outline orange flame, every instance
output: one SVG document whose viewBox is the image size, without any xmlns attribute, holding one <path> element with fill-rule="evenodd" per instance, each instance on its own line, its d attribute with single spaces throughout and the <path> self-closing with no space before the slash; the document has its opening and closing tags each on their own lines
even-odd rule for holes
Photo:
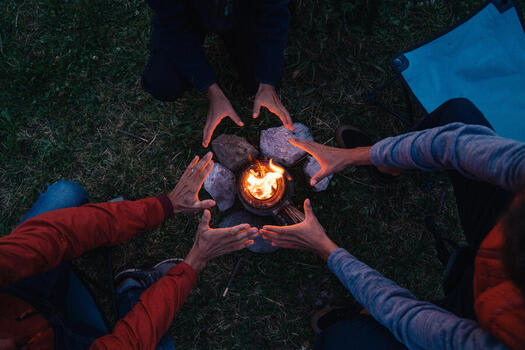
<svg viewBox="0 0 525 350">
<path fill-rule="evenodd" d="M 278 187 L 278 180 L 283 177 L 284 169 L 274 164 L 271 159 L 268 165 L 260 163 L 258 165 L 255 169 L 251 169 L 246 179 L 245 186 L 252 196 L 260 200 L 265 200 L 273 197 Z"/>
</svg>

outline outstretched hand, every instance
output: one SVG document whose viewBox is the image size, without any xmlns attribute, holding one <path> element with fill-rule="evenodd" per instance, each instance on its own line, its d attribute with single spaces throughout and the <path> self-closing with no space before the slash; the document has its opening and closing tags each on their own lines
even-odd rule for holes
<svg viewBox="0 0 525 350">
<path fill-rule="evenodd" d="M 278 116 L 285 127 L 293 132 L 293 123 L 289 113 L 280 100 L 277 94 L 273 85 L 265 84 L 261 83 L 255 97 L 253 111 L 253 118 L 258 118 L 260 111 L 261 107 L 265 107 L 272 113 Z"/>
<path fill-rule="evenodd" d="M 198 273 L 203 269 L 209 260 L 215 257 L 239 250 L 254 243 L 254 239 L 258 234 L 257 228 L 252 227 L 248 224 L 243 224 L 228 228 L 219 228 L 215 229 L 210 227 L 211 214 L 209 210 L 205 210 L 202 217 L 195 236 L 194 244 L 190 252 L 184 261 L 193 268 Z"/>
<path fill-rule="evenodd" d="M 314 186 L 327 176 L 340 171 L 350 164 L 352 149 L 345 149 L 326 146 L 313 141 L 294 139 L 290 139 L 289 142 L 293 145 L 309 153 L 317 160 L 321 167 L 321 170 L 311 177 L 311 185 Z"/>
<path fill-rule="evenodd" d="M 199 156 L 196 156 L 187 168 L 175 187 L 168 195 L 173 207 L 175 213 L 191 213 L 196 212 L 213 207 L 216 203 L 212 200 L 208 200 L 200 201 L 198 195 L 203 183 L 213 167 L 214 163 L 212 160 L 213 152 L 209 152 L 199 161 Z"/>
<path fill-rule="evenodd" d="M 202 143 L 203 147 L 208 147 L 209 144 L 214 131 L 218 125 L 224 118 L 228 117 L 239 126 L 244 126 L 244 124 L 236 113 L 228 99 L 224 94 L 217 84 L 214 84 L 208 88 L 208 95 L 210 102 L 210 104 L 203 133 L 203 141 Z"/>
<path fill-rule="evenodd" d="M 274 246 L 297 249 L 308 250 L 316 253 L 322 257 L 326 261 L 331 253 L 339 247 L 333 243 L 327 235 L 324 229 L 318 221 L 314 214 L 309 198 L 304 201 L 305 220 L 301 223 L 289 226 L 274 226 L 266 225 L 260 232 L 265 240 L 271 241 Z"/>
</svg>

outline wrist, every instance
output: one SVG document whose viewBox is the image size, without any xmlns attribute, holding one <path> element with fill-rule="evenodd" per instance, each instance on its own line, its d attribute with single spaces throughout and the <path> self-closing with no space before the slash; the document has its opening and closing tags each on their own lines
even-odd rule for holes
<svg viewBox="0 0 525 350">
<path fill-rule="evenodd" d="M 209 86 L 206 92 L 208 99 L 213 100 L 221 97 L 225 97 L 224 93 L 223 92 L 217 83 L 215 83 Z"/>
<path fill-rule="evenodd" d="M 264 83 L 259 83 L 258 92 L 264 91 L 267 90 L 275 90 L 275 87 L 273 85 Z"/>
<path fill-rule="evenodd" d="M 329 257 L 333 252 L 339 248 L 334 242 L 327 237 L 321 242 L 316 247 L 316 253 L 325 261 L 327 261 Z"/>
<path fill-rule="evenodd" d="M 192 267 L 194 271 L 198 274 L 204 269 L 207 263 L 207 259 L 194 245 L 184 260 L 185 263 Z"/>
<path fill-rule="evenodd" d="M 348 166 L 352 165 L 357 166 L 372 165 L 370 158 L 371 146 L 364 147 L 360 147 L 349 149 L 344 149 L 345 155 L 344 153 L 345 165 Z"/>
</svg>

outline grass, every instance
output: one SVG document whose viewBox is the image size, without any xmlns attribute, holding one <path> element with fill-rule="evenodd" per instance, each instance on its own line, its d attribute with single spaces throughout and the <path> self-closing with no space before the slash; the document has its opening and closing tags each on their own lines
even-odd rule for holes
<svg viewBox="0 0 525 350">
<path fill-rule="evenodd" d="M 193 155 L 205 153 L 200 145 L 207 106 L 206 97 L 193 90 L 175 103 L 159 103 L 142 91 L 139 82 L 148 54 L 151 12 L 143 1 L 121 0 L 18 1 L 5 0 L 0 5 L 0 234 L 8 234 L 48 185 L 62 178 L 78 181 L 88 190 L 92 202 L 104 201 L 122 195 L 132 200 L 170 191 Z M 329 142 L 337 125 L 351 123 L 370 132 L 375 140 L 403 132 L 403 125 L 363 100 L 363 95 L 393 76 L 387 60 L 394 54 L 445 29 L 477 8 L 483 1 L 381 1 L 374 11 L 373 1 L 296 0 L 287 48 L 281 97 L 295 121 L 309 125 L 316 140 Z M 198 284 L 169 329 L 179 349 L 311 349 L 315 338 L 309 326 L 310 315 L 322 306 L 352 303 L 352 298 L 319 258 L 304 252 L 281 250 L 270 255 L 255 255 L 245 251 L 214 259 L 200 276 Z M 365 170 L 352 168 L 334 177 L 327 193 L 313 193 L 300 176 L 294 202 L 310 197 L 319 219 L 335 242 L 418 296 L 428 300 L 441 296 L 440 280 L 442 272 L 430 235 L 424 228 L 424 217 L 437 211 L 441 191 L 447 191 L 437 225 L 451 238 L 462 239 L 452 192 L 446 177 L 435 175 L 431 192 L 420 191 L 418 173 L 408 172 L 392 187 L 375 186 Z M 158 229 L 141 235 L 114 250 L 114 272 L 131 267 L 145 267 L 172 256 L 184 257 L 191 246 L 198 216 L 182 216 Z M 234 72 L 230 71 L 221 41 L 210 35 L 204 45 L 227 96 L 247 125 L 242 129 L 225 120 L 215 132 L 240 134 L 256 145 L 260 129 L 280 125 L 277 118 L 266 113 L 256 120 L 249 119 L 253 98 L 238 89 Z M 100 285 L 106 284 L 97 267 L 103 265 L 99 251 L 80 258 L 78 265 L 93 275 Z M 226 299 L 221 297 L 231 269 L 240 255 L 247 258 Z M 384 94 L 385 101 L 401 109 L 404 95 L 395 87 Z M 110 321 L 114 322 L 106 292 L 100 290 L 96 292 Z M 119 128 L 153 141 L 150 145 L 116 132 Z M 218 223 L 222 214 L 212 211 L 213 223 Z"/>
</svg>

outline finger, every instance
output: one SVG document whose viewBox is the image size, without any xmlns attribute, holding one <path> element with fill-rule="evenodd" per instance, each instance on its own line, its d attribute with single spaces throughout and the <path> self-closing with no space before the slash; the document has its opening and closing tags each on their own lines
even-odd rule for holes
<svg viewBox="0 0 525 350">
<path fill-rule="evenodd" d="M 232 239 L 228 240 L 228 244 L 241 244 L 247 240 L 250 239 L 254 239 L 258 234 L 257 228 L 253 228 L 253 227 L 248 229 L 238 232 Z"/>
<path fill-rule="evenodd" d="M 314 155 L 315 151 L 315 146 L 318 144 L 312 141 L 297 139 L 288 139 L 288 142 L 297 147 L 313 155 Z"/>
<path fill-rule="evenodd" d="M 270 231 L 275 233 L 278 234 L 284 234 L 288 232 L 290 228 L 291 227 L 295 225 L 289 226 L 279 226 L 265 225 L 262 230 Z"/>
<path fill-rule="evenodd" d="M 261 104 L 258 102 L 254 102 L 254 106 L 252 114 L 252 116 L 254 119 L 258 118 L 260 114 Z"/>
<path fill-rule="evenodd" d="M 313 209 L 311 205 L 311 203 L 309 199 L 306 199 L 304 202 L 304 207 L 305 217 L 306 219 L 311 218 L 315 218 L 315 213 L 314 215 Z"/>
<path fill-rule="evenodd" d="M 221 117 L 217 118 L 213 121 L 210 123 L 207 122 L 205 126 L 204 132 L 203 145 L 204 147 L 208 147 L 209 144 L 214 131 L 218 125 L 226 115 L 222 115 Z"/>
<path fill-rule="evenodd" d="M 199 160 L 199 156 L 195 156 L 184 172 L 182 176 L 183 177 L 188 175 L 197 163 Z"/>
<path fill-rule="evenodd" d="M 291 131 L 295 130 L 294 129 L 292 120 L 290 115 L 287 109 L 283 106 L 282 113 L 286 122 L 287 128 Z"/>
<path fill-rule="evenodd" d="M 244 124 L 240 118 L 235 111 L 232 111 L 229 116 L 238 126 L 243 127 L 244 125 Z"/>
<path fill-rule="evenodd" d="M 316 173 L 311 179 L 310 184 L 311 182 L 311 186 L 315 186 L 316 185 L 328 175 L 328 174 L 325 173 L 323 169 L 322 169 Z"/>
<path fill-rule="evenodd" d="M 238 232 L 249 229 L 251 225 L 247 224 L 241 224 L 233 227 L 223 228 L 218 228 L 214 229 L 215 233 L 219 235 L 229 235 L 230 237 L 234 237 Z"/>
<path fill-rule="evenodd" d="M 302 243 L 287 239 L 280 238 L 275 236 L 271 236 L 263 235 L 263 239 L 267 241 L 271 242 L 272 246 L 275 246 L 287 248 L 303 249 L 303 250 L 307 249 L 307 246 L 303 245 Z"/>
<path fill-rule="evenodd" d="M 213 200 L 205 200 L 203 201 L 199 201 L 194 204 L 194 208 L 199 209 L 208 209 L 216 205 L 216 202 Z"/>
<path fill-rule="evenodd" d="M 213 156 L 213 154 L 210 150 L 210 152 L 207 152 L 205 156 L 195 165 L 193 173 L 198 176 L 206 167 L 209 163 L 211 160 Z"/>
<path fill-rule="evenodd" d="M 205 210 L 201 218 L 198 229 L 199 231 L 203 231 L 209 229 L 209 225 L 211 218 L 211 214 L 209 210 Z"/>
<path fill-rule="evenodd" d="M 254 244 L 254 240 L 248 240 L 240 244 L 232 245 L 225 249 L 224 249 L 222 254 L 226 254 L 231 252 L 241 250 L 245 248 Z"/>
<path fill-rule="evenodd" d="M 199 188 L 199 190 L 202 185 L 214 166 L 214 161 L 210 160 L 212 161 L 209 161 L 205 168 L 204 168 L 198 173 L 197 174 L 196 178 Z"/>
<path fill-rule="evenodd" d="M 265 229 L 262 229 L 258 231 L 262 234 L 274 236 L 279 236 L 280 234 L 274 231 L 269 230 Z"/>
</svg>

